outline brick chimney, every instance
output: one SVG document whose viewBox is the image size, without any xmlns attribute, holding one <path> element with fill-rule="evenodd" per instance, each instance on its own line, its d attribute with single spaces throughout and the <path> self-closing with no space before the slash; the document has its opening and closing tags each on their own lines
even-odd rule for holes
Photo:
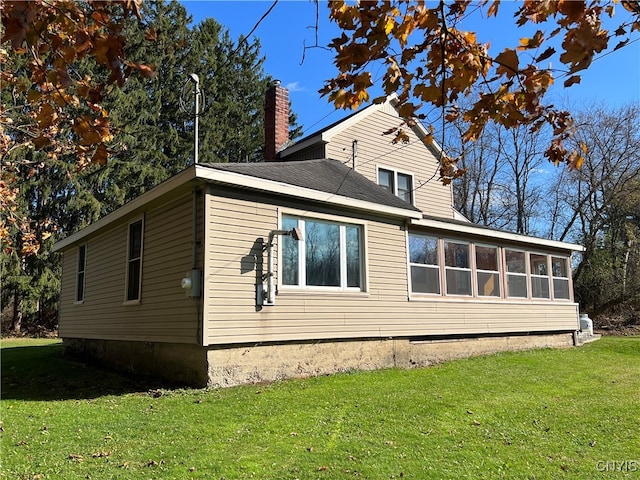
<svg viewBox="0 0 640 480">
<path fill-rule="evenodd" d="M 289 103 L 288 90 L 281 86 L 279 80 L 275 80 L 266 92 L 265 105 L 265 120 L 264 124 L 265 138 L 265 161 L 277 161 L 277 155 L 282 146 L 289 140 L 288 130 L 289 126 Z"/>
</svg>

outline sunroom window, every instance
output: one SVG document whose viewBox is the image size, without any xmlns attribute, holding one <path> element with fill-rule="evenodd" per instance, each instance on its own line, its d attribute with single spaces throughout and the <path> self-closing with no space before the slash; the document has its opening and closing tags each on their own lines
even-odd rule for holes
<svg viewBox="0 0 640 480">
<path fill-rule="evenodd" d="M 361 290 L 363 286 L 362 247 L 362 230 L 360 226 L 330 221 L 289 216 L 283 216 L 282 228 L 287 230 L 296 227 L 302 231 L 303 241 L 296 241 L 290 237 L 282 237 L 281 255 L 282 253 L 281 285 L 305 287 L 323 287 L 347 290 Z"/>
<path fill-rule="evenodd" d="M 505 252 L 505 257 L 507 276 L 507 296 L 509 297 L 528 298 L 527 282 L 526 265 L 525 252 L 506 249 Z"/>
<path fill-rule="evenodd" d="M 553 293 L 555 299 L 570 299 L 569 281 L 567 263 L 567 258 L 559 257 L 552 257 L 552 265 Z"/>
<path fill-rule="evenodd" d="M 486 246 L 476 245 L 475 250 L 478 296 L 500 297 L 501 293 L 500 284 L 500 279 L 498 255 L 498 248 L 493 246 Z"/>
<path fill-rule="evenodd" d="M 537 254 L 531 253 L 530 255 L 531 289 L 533 298 L 550 298 L 549 283 L 549 278 L 547 262 L 547 255 Z"/>
<path fill-rule="evenodd" d="M 471 271 L 469 250 L 470 246 L 468 243 L 464 243 L 451 241 L 445 241 L 444 244 L 446 291 L 447 295 L 472 295 L 471 284 Z"/>
<path fill-rule="evenodd" d="M 429 236 L 414 234 L 409 234 L 409 246 L 411 279 L 412 291 L 418 293 L 423 293 L 440 294 L 440 275 L 438 245 L 438 238 Z"/>
</svg>

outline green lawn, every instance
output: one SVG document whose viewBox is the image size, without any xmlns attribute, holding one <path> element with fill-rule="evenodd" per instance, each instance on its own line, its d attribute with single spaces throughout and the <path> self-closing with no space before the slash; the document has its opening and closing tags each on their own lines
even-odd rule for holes
<svg viewBox="0 0 640 480">
<path fill-rule="evenodd" d="M 0 478 L 5 479 L 300 479 L 464 479 L 541 479 L 640 478 L 640 338 L 608 337 L 580 348 L 509 353 L 457 361 L 422 369 L 353 373 L 218 390 L 156 390 L 157 385 L 127 378 L 61 358 L 61 344 L 53 340 L 4 340 L 2 344 L 2 433 Z"/>
</svg>

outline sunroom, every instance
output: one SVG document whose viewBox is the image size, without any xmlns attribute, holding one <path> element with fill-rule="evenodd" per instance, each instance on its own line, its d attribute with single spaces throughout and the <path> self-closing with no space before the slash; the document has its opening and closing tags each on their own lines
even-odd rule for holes
<svg viewBox="0 0 640 480">
<path fill-rule="evenodd" d="M 485 301 L 534 302 L 574 302 L 571 278 L 571 256 L 573 251 L 582 251 L 583 247 L 579 245 L 510 233 L 461 222 L 426 217 L 420 220 L 412 220 L 407 240 L 410 298 L 414 300 L 446 298 Z"/>
</svg>

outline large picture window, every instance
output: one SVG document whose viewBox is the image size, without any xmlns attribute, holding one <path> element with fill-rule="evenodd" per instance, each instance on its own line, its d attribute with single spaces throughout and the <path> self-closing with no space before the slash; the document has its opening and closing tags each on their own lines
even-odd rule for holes
<svg viewBox="0 0 640 480">
<path fill-rule="evenodd" d="M 414 234 L 409 234 L 409 247 L 411 278 L 412 291 L 418 293 L 423 293 L 440 294 L 440 274 L 438 248 L 438 238 L 429 236 Z"/>
<path fill-rule="evenodd" d="M 86 259 L 86 245 L 80 245 L 77 250 L 77 265 L 76 288 L 76 296 L 75 301 L 79 303 L 84 302 L 85 290 L 85 281 Z"/>
<path fill-rule="evenodd" d="M 281 256 L 282 254 L 281 281 L 282 285 L 306 287 L 322 287 L 359 290 L 363 289 L 362 246 L 362 230 L 360 226 L 329 221 L 289 216 L 283 216 L 282 227 L 287 230 L 296 227 L 302 231 L 303 241 L 297 241 L 288 236 L 282 237 Z"/>
<path fill-rule="evenodd" d="M 127 270 L 126 295 L 126 301 L 139 301 L 141 296 L 142 260 L 143 238 L 143 223 L 142 219 L 129 224 L 128 239 Z"/>
</svg>

